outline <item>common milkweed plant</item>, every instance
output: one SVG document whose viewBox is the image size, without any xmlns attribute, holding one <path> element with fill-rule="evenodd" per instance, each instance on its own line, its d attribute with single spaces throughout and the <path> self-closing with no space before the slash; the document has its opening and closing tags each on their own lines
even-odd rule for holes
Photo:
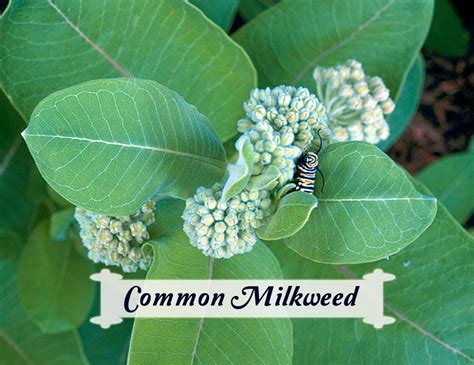
<svg viewBox="0 0 474 365">
<path fill-rule="evenodd" d="M 434 0 L 255 0 L 186 1 L 182 0 L 121 1 L 9 0 L 0 19 L 1 150 L 0 171 L 1 216 L 0 275 L 0 357 L 3 363 L 133 364 L 208 363 L 387 363 L 422 362 L 453 363 L 472 360 L 472 301 L 466 288 L 472 257 L 472 240 L 429 190 L 384 153 L 404 131 L 418 105 L 424 77 L 424 65 L 420 50 L 429 31 Z M 398 322 L 379 331 L 353 320 L 307 319 L 135 319 L 105 331 L 87 322 L 99 306 L 97 289 L 88 276 L 106 266 L 130 278 L 224 279 L 355 278 L 378 267 L 399 277 L 387 287 L 386 308 Z"/>
</svg>

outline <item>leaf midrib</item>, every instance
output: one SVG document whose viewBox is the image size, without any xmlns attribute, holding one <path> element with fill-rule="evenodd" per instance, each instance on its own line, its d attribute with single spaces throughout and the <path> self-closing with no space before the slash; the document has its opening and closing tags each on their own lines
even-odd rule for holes
<svg viewBox="0 0 474 365">
<path fill-rule="evenodd" d="M 55 309 L 60 307 L 58 303 L 61 291 L 60 289 L 62 286 L 68 267 L 72 252 L 72 244 L 69 244 L 67 248 L 66 254 L 62 262 L 58 280 L 54 290 L 51 302 L 49 308 L 50 309 L 48 315 L 46 322 L 50 325 L 55 322 L 53 316 L 55 313 Z"/>
<path fill-rule="evenodd" d="M 180 157 L 189 158 L 203 162 L 208 164 L 214 166 L 221 168 L 225 168 L 225 164 L 223 161 L 195 154 L 153 146 L 133 144 L 128 144 L 120 142 L 114 141 L 110 141 L 99 139 L 93 139 L 82 137 L 75 137 L 55 135 L 37 134 L 30 134 L 25 131 L 21 135 L 27 140 L 28 137 L 34 137 L 43 138 L 72 140 L 85 142 L 90 143 L 96 143 L 115 146 L 127 148 L 133 148 L 143 150 L 148 150 L 161 153 L 175 155 Z"/>
<path fill-rule="evenodd" d="M 348 36 L 335 44 L 321 53 L 317 55 L 304 66 L 301 72 L 297 74 L 293 80 L 291 81 L 291 85 L 295 85 L 303 78 L 306 73 L 310 70 L 324 57 L 349 43 L 362 31 L 366 28 L 374 21 L 386 11 L 394 4 L 394 0 L 392 0 L 386 4 L 379 9 L 366 21 L 358 26 L 358 28 Z"/>
<path fill-rule="evenodd" d="M 0 164 L 0 176 L 1 178 L 6 171 L 9 166 L 11 161 L 15 155 L 17 151 L 21 141 L 20 135 L 18 135 L 8 150 Z"/>
<path fill-rule="evenodd" d="M 457 174 L 455 179 L 454 180 L 442 193 L 439 197 L 439 199 L 443 202 L 445 201 L 447 197 L 461 185 L 464 183 L 465 177 L 470 175 L 472 172 L 470 165 L 472 165 L 472 157 L 474 157 L 473 153 L 470 160 L 469 159 L 470 164 L 468 165 L 469 167 L 464 169 L 464 171 L 459 174 Z"/>
<path fill-rule="evenodd" d="M 117 70 L 122 76 L 128 78 L 132 77 L 131 73 L 122 66 L 119 62 L 109 55 L 106 51 L 93 41 L 75 24 L 74 24 L 60 8 L 50 0 L 48 0 L 48 4 L 63 18 L 67 25 L 71 27 L 80 37 L 105 59 L 109 62 L 111 66 Z"/>
<path fill-rule="evenodd" d="M 391 201 L 429 201 L 436 202 L 436 198 L 427 196 L 425 197 L 403 197 L 397 198 L 393 197 L 389 198 L 337 198 L 330 198 L 328 199 L 318 198 L 319 203 L 320 202 L 368 202 Z"/>
<path fill-rule="evenodd" d="M 4 339 L 7 345 L 8 345 L 28 364 L 34 365 L 34 363 L 22 349 L 18 346 L 16 342 L 11 338 L 1 329 L 0 330 L 0 339 Z"/>
<path fill-rule="evenodd" d="M 193 350 L 191 356 L 191 365 L 193 365 L 197 354 L 197 350 L 200 338 L 204 324 L 205 318 L 201 316 L 196 333 L 194 347 L 193 345 Z M 212 280 L 213 274 L 213 272 L 214 258 L 210 258 L 208 264 L 208 280 Z"/>
<path fill-rule="evenodd" d="M 470 357 L 466 354 L 440 339 L 414 322 L 410 320 L 400 312 L 393 307 L 384 302 L 384 307 L 396 316 L 400 321 L 407 323 L 411 327 L 439 344 L 448 350 L 460 356 L 469 361 L 474 362 L 474 359 Z M 344 265 L 336 265 L 335 268 L 339 271 L 345 276 L 351 279 L 355 279 L 358 277 Z"/>
</svg>

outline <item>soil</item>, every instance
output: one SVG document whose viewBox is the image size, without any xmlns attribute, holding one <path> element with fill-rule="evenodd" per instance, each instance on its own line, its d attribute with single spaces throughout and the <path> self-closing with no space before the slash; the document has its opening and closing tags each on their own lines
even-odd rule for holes
<svg viewBox="0 0 474 365">
<path fill-rule="evenodd" d="M 424 52 L 426 67 L 426 74 L 425 85 L 419 108 L 413 120 L 402 136 L 388 152 L 391 157 L 413 174 L 447 154 L 466 150 L 474 130 L 474 69 L 474 56 L 472 52 L 464 58 L 450 59 L 437 56 Z"/>
</svg>

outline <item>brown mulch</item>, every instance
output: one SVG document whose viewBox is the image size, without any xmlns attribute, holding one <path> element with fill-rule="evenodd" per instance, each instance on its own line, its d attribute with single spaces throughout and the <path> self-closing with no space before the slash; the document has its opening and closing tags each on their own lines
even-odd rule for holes
<svg viewBox="0 0 474 365">
<path fill-rule="evenodd" d="M 474 54 L 462 59 L 452 60 L 425 53 L 426 69 L 425 86 L 418 111 L 413 120 L 403 135 L 389 151 L 389 155 L 414 175 L 423 168 L 446 154 L 466 150 L 474 130 Z"/>
</svg>

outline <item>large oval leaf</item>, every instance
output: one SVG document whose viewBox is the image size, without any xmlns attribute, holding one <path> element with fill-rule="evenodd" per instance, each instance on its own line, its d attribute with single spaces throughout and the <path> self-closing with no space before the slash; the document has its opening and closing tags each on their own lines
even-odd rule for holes
<svg viewBox="0 0 474 365">
<path fill-rule="evenodd" d="M 133 323 L 133 319 L 126 318 L 119 324 L 113 326 L 105 330 L 99 326 L 88 321 L 84 322 L 78 331 L 87 357 L 91 365 L 126 365 L 128 350 Z M 100 287 L 98 283 L 93 307 L 89 316 L 90 318 L 100 313 Z"/>
<path fill-rule="evenodd" d="M 416 190 L 403 170 L 375 146 L 359 142 L 330 144 L 321 154 L 320 167 L 326 178 L 323 195 L 321 191 L 322 180 L 318 175 L 316 186 L 319 206 L 314 210 L 305 226 L 296 235 L 282 240 L 293 250 L 303 256 L 315 261 L 327 263 L 360 263 L 374 261 L 396 253 L 412 242 L 426 230 L 433 220 L 436 213 L 436 199 L 423 195 Z"/>
<path fill-rule="evenodd" d="M 471 337 L 474 320 L 474 308 L 471 294 L 474 289 L 472 278 L 474 240 L 447 212 L 443 206 L 439 205 L 436 217 L 431 226 L 414 242 L 407 248 L 389 259 L 363 265 L 339 266 L 318 264 L 302 258 L 281 245 L 270 246 L 279 259 L 286 279 L 338 279 L 361 278 L 364 274 L 379 268 L 396 276 L 396 280 L 384 285 L 385 313 L 396 318 L 396 322 L 377 331 L 356 319 L 293 319 L 295 338 L 294 365 L 307 364 L 317 359 L 318 363 L 353 364 L 378 364 L 427 363 L 454 364 L 474 362 L 474 353 Z"/>
<path fill-rule="evenodd" d="M 135 319 L 128 360 L 130 365 L 151 363 L 156 364 L 233 363 L 240 364 L 290 364 L 292 355 L 292 332 L 290 319 L 218 319 L 214 318 L 166 319 L 152 318 L 154 319 Z M 147 275 L 147 279 L 276 279 L 281 278 L 281 271 L 277 261 L 270 251 L 262 243 L 258 243 L 250 253 L 236 256 L 229 260 L 216 260 L 206 257 L 187 242 L 187 238 L 182 233 L 154 242 L 155 260 Z"/>
<path fill-rule="evenodd" d="M 264 4 L 262 0 L 240 0 L 239 13 L 244 20 L 249 21 L 263 11 L 267 9 L 267 5 Z"/>
<path fill-rule="evenodd" d="M 37 326 L 29 320 L 27 315 L 22 308 L 17 292 L 17 263 L 21 248 L 20 240 L 17 236 L 6 231 L 0 231 L 0 352 L 0 356 L 2 364 L 28 365 L 33 364 L 43 365 L 58 364 L 83 365 L 89 364 L 83 352 L 77 331 L 70 331 L 60 334 L 49 335 L 43 334 Z"/>
<path fill-rule="evenodd" d="M 188 1 L 196 6 L 211 20 L 222 28 L 227 31 L 229 30 L 232 24 L 238 8 L 239 4 L 239 0 L 216 0 L 212 1 L 206 0 L 190 0 Z"/>
<path fill-rule="evenodd" d="M 20 133 L 25 124 L 9 102 L 6 96 L 0 90 L 0 111 L 1 115 L 0 132 L 0 199 L 1 203 L 0 216 L 0 228 L 11 229 L 16 231 L 23 235 L 28 234 L 30 226 L 34 218 L 37 207 L 34 200 L 27 195 L 33 162 L 24 143 L 21 138 Z"/>
<path fill-rule="evenodd" d="M 430 30 L 425 43 L 424 47 L 438 54 L 445 56 L 464 56 L 468 50 L 470 34 L 464 27 L 461 19 L 457 13 L 450 0 L 436 0 L 435 5 L 433 19 Z"/>
<path fill-rule="evenodd" d="M 243 115 L 242 103 L 248 96 L 248 91 L 256 85 L 255 71 L 247 55 L 217 26 L 204 17 L 202 13 L 193 6 L 182 0 L 157 0 L 149 2 L 121 2 L 114 0 L 80 2 L 73 0 L 11 0 L 12 4 L 0 20 L 0 84 L 11 98 L 26 120 L 40 100 L 55 91 L 86 81 L 100 78 L 130 76 L 157 81 L 178 92 L 207 116 L 222 139 L 227 139 L 236 134 L 235 122 Z"/>
<path fill-rule="evenodd" d="M 58 333 L 77 328 L 86 318 L 92 304 L 94 292 L 94 286 L 89 277 L 93 272 L 93 266 L 90 261 L 80 256 L 74 246 L 74 240 L 79 238 L 71 237 L 64 241 L 54 241 L 49 235 L 49 222 L 43 220 L 33 232 L 28 243 L 23 251 L 18 268 L 18 289 L 22 304 L 29 316 L 44 333 Z"/>
<path fill-rule="evenodd" d="M 417 178 L 426 185 L 447 209 L 459 222 L 464 223 L 474 211 L 474 191 L 473 187 L 474 165 L 474 152 L 467 152 L 449 155 L 437 161 L 433 164 L 422 170 Z"/>
<path fill-rule="evenodd" d="M 425 74 L 425 63 L 422 55 L 420 54 L 410 70 L 402 86 L 400 96 L 397 100 L 395 109 L 388 119 L 388 121 L 390 128 L 390 135 L 387 139 L 377 144 L 378 147 L 386 151 L 394 144 L 403 133 L 410 123 L 418 108 L 424 86 Z"/>
<path fill-rule="evenodd" d="M 306 0 L 293 0 L 282 2 L 261 14 L 241 29 L 234 35 L 234 39 L 241 44 L 251 57 L 257 69 L 261 86 L 274 86 L 282 84 L 304 86 L 314 89 L 312 73 L 316 65 L 331 66 L 353 58 L 362 62 L 368 74 L 381 76 L 391 90 L 393 95 L 398 95 L 399 89 L 409 68 L 416 59 L 429 28 L 433 9 L 433 0 L 362 0 L 340 1 Z"/>
<path fill-rule="evenodd" d="M 41 173 L 51 186 L 63 196 L 74 204 L 96 212 L 112 215 L 124 215 L 137 210 L 142 203 L 155 193 L 183 198 L 191 196 L 199 185 L 207 186 L 221 179 L 225 168 L 223 147 L 206 118 L 193 107 L 189 105 L 176 93 L 153 81 L 122 79 L 108 79 L 91 81 L 54 93 L 42 101 L 34 111 L 29 125 L 23 135 Z"/>
<path fill-rule="evenodd" d="M 297 233 L 307 222 L 313 209 L 317 207 L 318 201 L 314 195 L 303 192 L 294 192 L 287 195 L 281 200 L 275 213 L 270 218 L 268 222 L 257 231 L 258 237 L 264 240 L 277 240 L 291 236 Z"/>
</svg>

